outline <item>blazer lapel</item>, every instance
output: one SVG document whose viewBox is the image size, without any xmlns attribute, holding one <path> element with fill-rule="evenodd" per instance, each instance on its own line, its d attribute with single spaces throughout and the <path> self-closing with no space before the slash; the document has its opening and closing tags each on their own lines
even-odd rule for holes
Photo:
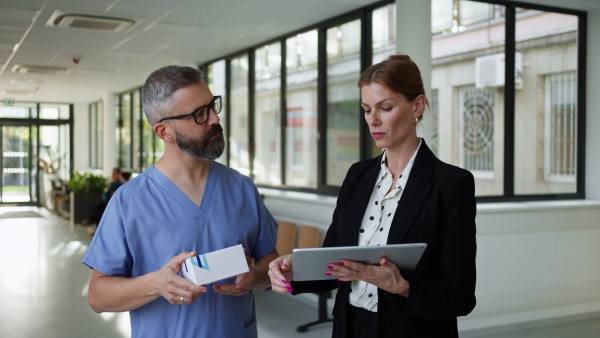
<svg viewBox="0 0 600 338">
<path fill-rule="evenodd" d="M 347 214 L 344 221 L 348 223 L 343 226 L 344 231 L 340 231 L 339 236 L 340 246 L 353 246 L 358 245 L 359 232 L 363 216 L 367 207 L 373 188 L 379 172 L 382 156 L 379 156 L 370 163 L 365 170 L 357 174 L 355 187 L 349 192 L 347 199 Z"/>
<path fill-rule="evenodd" d="M 390 244 L 397 244 L 402 243 L 404 237 L 411 226 L 426 200 L 432 185 L 431 176 L 435 160 L 435 156 L 427 146 L 423 140 L 410 173 L 406 186 L 403 192 L 393 219 L 387 243 Z"/>
</svg>

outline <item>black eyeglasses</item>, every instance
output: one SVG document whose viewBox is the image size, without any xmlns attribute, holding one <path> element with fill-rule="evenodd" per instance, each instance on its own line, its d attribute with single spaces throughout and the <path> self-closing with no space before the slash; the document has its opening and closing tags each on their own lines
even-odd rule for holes
<svg viewBox="0 0 600 338">
<path fill-rule="evenodd" d="M 216 114 L 220 114 L 222 107 L 222 96 L 214 96 L 214 97 L 210 104 L 205 106 L 200 107 L 191 113 L 187 114 L 172 116 L 164 118 L 158 121 L 160 123 L 166 120 L 177 119 L 187 118 L 185 117 L 193 116 L 194 120 L 196 124 L 202 124 L 207 122 L 209 118 L 211 109 Z"/>
</svg>

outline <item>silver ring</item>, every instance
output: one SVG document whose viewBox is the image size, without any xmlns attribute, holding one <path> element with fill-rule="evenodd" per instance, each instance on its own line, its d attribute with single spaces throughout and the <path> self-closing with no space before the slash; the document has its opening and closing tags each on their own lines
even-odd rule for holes
<svg viewBox="0 0 600 338">
<path fill-rule="evenodd" d="M 184 304 L 184 297 L 182 296 L 181 295 L 180 300 L 181 304 Z"/>
</svg>

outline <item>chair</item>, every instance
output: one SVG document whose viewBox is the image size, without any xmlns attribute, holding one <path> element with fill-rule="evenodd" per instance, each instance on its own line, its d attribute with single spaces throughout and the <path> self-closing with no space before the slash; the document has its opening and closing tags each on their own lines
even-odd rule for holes
<svg viewBox="0 0 600 338">
<path fill-rule="evenodd" d="M 298 248 L 312 248 L 321 246 L 320 237 L 320 230 L 315 227 L 304 225 L 300 225 L 298 233 Z M 297 327 L 297 332 L 306 332 L 310 326 L 332 321 L 334 320 L 327 315 L 327 299 L 331 298 L 331 291 L 327 291 L 325 292 L 318 292 L 318 318 L 317 320 Z"/>
<path fill-rule="evenodd" d="M 279 226 L 277 230 L 278 237 L 277 239 L 276 248 L 280 256 L 291 254 L 295 244 L 296 234 L 296 226 L 294 223 L 286 221 L 278 221 Z"/>
</svg>

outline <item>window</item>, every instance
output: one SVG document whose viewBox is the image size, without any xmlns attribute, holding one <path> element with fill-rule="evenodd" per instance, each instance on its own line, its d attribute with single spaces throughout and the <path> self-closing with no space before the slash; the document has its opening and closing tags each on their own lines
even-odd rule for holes
<svg viewBox="0 0 600 338">
<path fill-rule="evenodd" d="M 583 139 L 578 129 L 585 113 L 581 108 L 581 89 L 585 81 L 585 74 L 579 71 L 586 49 L 580 42 L 585 35 L 585 13 L 549 7 L 521 8 L 510 2 L 490 3 L 483 1 L 451 0 L 432 0 L 432 51 L 431 90 L 427 94 L 430 114 L 419 127 L 425 129 L 428 144 L 441 160 L 466 168 L 475 174 L 478 201 L 553 199 L 584 197 L 577 189 L 583 178 Z M 214 95 L 223 95 L 225 106 L 220 116 L 226 139 L 226 152 L 219 160 L 253 178 L 259 186 L 331 194 L 336 194 L 350 164 L 380 154 L 368 132 L 360 106 L 360 91 L 356 85 L 362 70 L 396 51 L 396 4 L 390 1 L 367 6 L 297 32 L 254 46 L 205 64 L 208 85 Z M 142 168 L 150 166 L 163 154 L 163 145 L 143 118 L 141 131 L 136 120 L 137 94 L 126 92 L 119 95 L 118 155 L 123 165 L 137 165 L 138 157 Z M 19 112 L 26 115 L 36 111 Z"/>
<path fill-rule="evenodd" d="M 317 58 L 318 32 L 314 30 L 291 37 L 286 40 L 287 53 L 286 64 L 286 99 L 287 103 L 286 120 L 285 161 L 286 185 L 305 188 L 317 188 L 317 167 L 318 113 L 317 109 L 318 103 L 317 83 L 318 77 Z"/>
<path fill-rule="evenodd" d="M 351 165 L 360 159 L 360 120 L 363 116 L 360 112 L 360 94 L 359 89 L 356 85 L 361 74 L 360 38 L 361 32 L 361 20 L 354 20 L 347 23 L 327 29 L 326 33 L 327 39 L 327 113 L 326 119 L 327 123 L 326 161 L 326 185 L 341 186 L 347 171 Z"/>
<path fill-rule="evenodd" d="M 265 184 L 278 185 L 282 184 L 281 175 L 281 151 L 280 147 L 281 141 L 281 95 L 280 91 L 281 85 L 281 43 L 277 42 L 257 49 L 255 53 L 255 105 L 254 109 L 255 123 L 255 136 L 256 149 L 253 168 L 253 174 L 255 182 Z"/>
<path fill-rule="evenodd" d="M 103 107 L 103 101 L 98 101 L 89 105 L 89 167 L 98 169 L 103 167 L 103 118 L 104 114 Z"/>
<path fill-rule="evenodd" d="M 514 171 L 514 192 L 518 195 L 572 194 L 577 192 L 578 166 L 577 148 L 578 140 L 577 122 L 579 118 L 578 113 L 578 59 L 580 54 L 579 45 L 579 18 L 574 15 L 535 10 L 517 10 L 516 14 L 515 49 L 515 61 L 517 68 L 515 74 Z"/>
<path fill-rule="evenodd" d="M 565 73 L 546 76 L 545 110 L 546 132 L 545 143 L 546 154 L 545 171 L 546 179 L 553 181 L 571 182 L 575 182 L 576 166 L 576 137 L 577 106 L 576 87 L 577 83 L 576 72 Z"/>
<path fill-rule="evenodd" d="M 460 89 L 459 94 L 460 107 L 462 122 L 461 128 L 462 134 L 462 147 L 461 166 L 466 169 L 471 171 L 479 178 L 494 178 L 494 116 L 495 96 L 494 92 L 472 87 L 468 87 Z"/>
<path fill-rule="evenodd" d="M 578 91 L 583 83 L 578 69 L 582 47 L 579 43 L 581 26 L 580 13 L 563 13 L 473 1 L 457 1 L 433 0 L 432 19 L 453 17 L 452 29 L 432 26 L 432 87 L 437 89 L 429 97 L 449 104 L 437 105 L 438 155 L 441 159 L 472 171 L 476 180 L 476 193 L 480 200 L 527 200 L 551 198 L 582 198 L 582 192 L 577 192 L 577 182 L 582 169 L 578 146 L 583 141 L 577 129 L 581 113 L 578 107 Z"/>
<path fill-rule="evenodd" d="M 231 59 L 231 90 L 230 109 L 228 110 L 230 119 L 230 131 L 228 137 L 230 150 L 229 165 L 245 175 L 250 175 L 249 168 L 250 161 L 249 146 L 249 114 L 248 110 L 249 90 L 248 84 L 249 72 L 249 59 L 247 54 Z"/>
<path fill-rule="evenodd" d="M 221 95 L 223 104 L 223 108 L 219 116 L 220 120 L 220 124 L 223 128 L 225 137 L 227 137 L 229 133 L 227 126 L 227 111 L 226 82 L 225 84 L 226 76 L 226 60 L 221 60 L 212 63 L 207 66 L 207 72 L 206 76 L 207 80 L 207 84 L 213 95 Z M 225 146 L 223 154 L 217 161 L 221 163 L 227 164 L 227 155 L 228 151 L 227 146 L 228 142 L 225 142 Z"/>
</svg>

